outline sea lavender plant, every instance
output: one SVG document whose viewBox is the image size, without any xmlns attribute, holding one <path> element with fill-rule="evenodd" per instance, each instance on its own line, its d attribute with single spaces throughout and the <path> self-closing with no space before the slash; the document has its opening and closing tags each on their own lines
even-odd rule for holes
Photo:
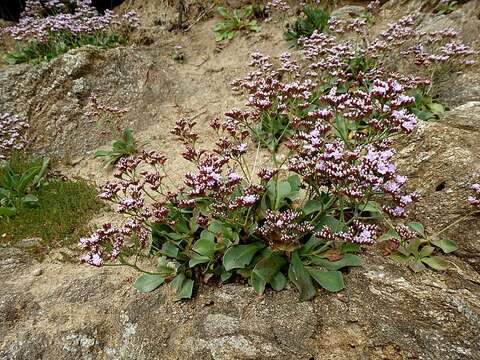
<svg viewBox="0 0 480 360">
<path fill-rule="evenodd" d="M 388 28 L 376 42 L 363 41 L 362 45 L 317 32 L 300 40 L 304 59 L 298 60 L 288 53 L 283 54 L 277 63 L 261 53 L 252 54 L 252 70 L 246 77 L 232 82 L 234 90 L 247 96 L 246 107 L 230 109 L 223 120 L 215 118 L 210 125 L 218 133 L 218 140 L 210 150 L 200 148 L 194 123 L 181 118 L 171 133 L 184 145 L 183 156 L 196 170 L 185 174 L 183 186 L 176 188 L 165 170 L 166 157 L 156 153 L 144 151 L 138 155 L 122 158 L 115 167 L 117 180 L 105 184 L 101 197 L 114 203 L 117 211 L 128 218 L 123 225 L 116 227 L 108 224 L 79 243 L 88 251 L 82 260 L 97 267 L 115 261 L 143 272 L 134 287 L 142 291 L 150 291 L 165 283 L 170 283 L 180 299 L 192 297 L 194 285 L 215 278 L 225 282 L 239 277 L 246 278 L 258 293 L 263 293 L 267 285 L 279 291 L 290 281 L 296 286 L 302 300 L 311 299 L 316 293 L 314 283 L 329 291 L 340 291 L 344 286 L 341 268 L 360 265 L 359 258 L 353 253 L 376 243 L 381 233 L 390 229 L 389 239 L 393 250 L 405 247 L 416 230 L 416 240 L 424 234 L 418 225 L 403 226 L 403 221 L 408 215 L 408 206 L 418 198 L 418 194 L 406 190 L 407 178 L 399 173 L 393 162 L 395 153 L 393 139 L 399 134 L 411 134 L 419 120 L 409 109 L 416 100 L 408 93 L 426 81 L 413 75 L 402 75 L 387 69 L 384 57 L 388 49 L 402 45 L 411 34 L 411 19 L 407 18 Z M 412 246 L 406 256 L 437 269 L 445 268 L 430 250 Z M 141 269 L 137 260 L 143 254 L 156 254 L 159 259 L 157 267 L 149 270 Z M 251 156 L 262 151 L 269 155 L 270 163 L 257 169 L 258 159 Z M 445 252 L 454 251 L 451 243 L 439 246 Z M 364 23 L 345 28 L 351 32 Z"/>
<path fill-rule="evenodd" d="M 405 109 L 411 101 L 404 93 L 404 88 L 397 80 L 377 81 L 370 92 L 353 91 L 344 95 L 331 90 L 326 96 L 311 98 L 316 86 L 310 79 L 301 80 L 299 69 L 288 54 L 282 55 L 280 70 L 276 69 L 266 56 L 257 53 L 252 56 L 254 64 L 267 72 L 235 82 L 236 88 L 251 90 L 247 105 L 254 110 L 234 109 L 226 113 L 225 121 L 215 119 L 211 125 L 220 135 L 214 150 L 199 149 L 194 124 L 181 119 L 172 132 L 185 147 L 184 158 L 193 164 L 197 170 L 185 175 L 184 186 L 174 192 L 167 184 L 168 174 L 164 169 L 165 157 L 144 151 L 141 155 L 120 159 L 117 165 L 117 181 L 106 184 L 101 197 L 117 204 L 117 211 L 129 217 L 122 227 L 104 226 L 90 237 L 81 240 L 81 245 L 89 251 L 82 261 L 98 266 L 113 260 L 138 268 L 138 264 L 128 262 L 123 253 L 124 244 L 130 243 L 139 251 L 149 251 L 160 254 L 162 264 L 171 263 L 167 270 L 163 264 L 157 271 L 147 271 L 137 284 L 138 288 L 145 289 L 142 284 L 153 277 L 159 283 L 173 281 L 178 297 L 191 297 L 193 280 L 217 275 L 225 281 L 235 275 L 247 277 L 257 292 L 263 292 L 267 283 L 277 290 L 283 288 L 288 278 L 298 286 L 302 299 L 311 298 L 315 293 L 313 281 L 331 291 L 341 290 L 344 285 L 340 267 L 359 265 L 358 257 L 343 252 L 344 244 L 354 244 L 358 247 L 374 244 L 381 227 L 373 221 L 379 217 L 402 218 L 407 215 L 406 207 L 416 198 L 416 194 L 403 191 L 406 178 L 398 174 L 392 160 L 394 154 L 389 137 L 398 132 L 410 133 L 416 123 L 416 118 Z M 271 168 L 254 169 L 247 156 L 253 129 L 263 122 L 258 111 L 273 108 L 272 113 L 282 113 L 288 123 L 292 124 L 284 134 L 277 135 L 270 129 L 276 146 L 268 147 L 271 158 Z M 293 82 L 282 83 L 275 80 L 274 75 L 282 70 Z M 143 169 L 146 164 L 152 165 L 150 170 Z M 277 146 L 285 139 L 285 147 Z"/>
<path fill-rule="evenodd" d="M 49 60 L 73 48 L 79 47 L 87 44 L 102 47 L 114 47 L 127 41 L 130 33 L 138 24 L 138 16 L 133 12 L 129 12 L 122 15 L 117 15 L 107 9 L 104 14 L 99 14 L 92 5 L 90 0 L 49 1 L 45 2 L 38 0 L 27 0 L 25 9 L 21 16 L 19 23 L 13 26 L 5 28 L 3 32 L 13 37 L 16 42 L 16 49 L 7 54 L 6 61 L 12 63 Z"/>
</svg>

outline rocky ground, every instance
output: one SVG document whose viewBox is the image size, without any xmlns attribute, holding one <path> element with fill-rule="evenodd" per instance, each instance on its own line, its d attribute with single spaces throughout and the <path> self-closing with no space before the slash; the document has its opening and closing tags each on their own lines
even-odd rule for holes
<svg viewBox="0 0 480 360">
<path fill-rule="evenodd" d="M 363 256 L 364 266 L 353 270 L 346 276 L 347 289 L 338 294 L 321 293 L 311 302 L 299 303 L 294 289 L 257 296 L 253 290 L 240 284 L 203 287 L 194 300 L 177 303 L 166 288 L 142 295 L 131 287 L 136 274 L 128 269 L 109 268 L 95 269 L 65 261 L 59 251 L 54 251 L 40 264 L 19 250 L 3 247 L 0 252 L 0 359 L 335 359 L 480 359 L 480 221 L 476 219 L 453 227 L 446 233 L 460 244 L 460 250 L 449 258 L 453 266 L 444 273 L 425 272 L 416 275 L 374 251 Z M 189 32 L 167 32 L 170 9 L 156 1 L 144 1 L 141 6 L 143 27 L 135 46 L 104 51 L 88 48 L 74 50 L 46 64 L 6 66 L 0 68 L 0 110 L 21 114 L 31 121 L 33 137 L 31 148 L 38 153 L 46 153 L 63 159 L 57 166 L 65 175 L 86 177 L 99 183 L 111 176 L 91 154 L 100 147 L 107 148 L 117 128 L 132 127 L 139 138 L 171 157 L 170 169 L 179 179 L 186 165 L 168 132 L 179 117 L 195 117 L 200 124 L 242 102 L 230 92 L 230 81 L 244 74 L 250 53 L 256 49 L 275 56 L 290 48 L 283 39 L 280 20 L 263 24 L 261 33 L 238 36 L 227 46 L 219 46 L 214 40 L 212 28 L 216 20 L 207 17 L 195 23 Z M 399 166 L 422 196 L 414 215 L 433 230 L 455 221 L 465 211 L 468 188 L 480 170 L 480 71 L 478 67 L 440 86 L 440 97 L 448 109 L 439 122 L 423 123 L 412 136 L 400 142 L 398 157 Z M 425 16 L 423 26 L 431 31 L 453 25 L 467 42 L 477 41 L 480 30 L 480 1 L 472 0 L 447 16 Z M 130 108 L 128 114 L 118 123 L 91 123 L 86 115 L 90 94 L 110 103 Z M 382 7 L 383 24 L 422 6 L 422 1 L 390 1 Z M 170 56 L 176 45 L 183 45 L 186 60 L 180 64 Z M 212 135 L 207 127 L 199 127 L 200 133 L 206 145 Z M 199 9 L 194 19 L 199 19 L 205 10 Z"/>
</svg>

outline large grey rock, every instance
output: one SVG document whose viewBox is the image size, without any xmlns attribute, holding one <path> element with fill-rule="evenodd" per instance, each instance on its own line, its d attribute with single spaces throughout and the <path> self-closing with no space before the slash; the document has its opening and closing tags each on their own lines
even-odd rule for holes
<svg viewBox="0 0 480 360">
<path fill-rule="evenodd" d="M 130 286 L 136 274 L 125 269 L 96 269 L 55 262 L 51 257 L 42 265 L 44 272 L 41 277 L 31 277 L 31 269 L 37 265 L 23 260 L 12 274 L 8 259 L 18 255 L 4 250 L 0 253 L 0 314 L 2 318 L 0 329 L 0 359 L 18 360 L 22 359 L 183 359 L 333 359 L 463 359 L 478 359 L 480 355 L 480 298 L 480 276 L 461 261 L 453 259 L 459 267 L 442 274 L 429 271 L 416 275 L 384 258 L 370 253 L 363 267 L 353 270 L 345 276 L 347 289 L 339 294 L 329 294 L 321 290 L 312 302 L 298 303 L 296 292 L 290 288 L 277 294 L 269 290 L 261 297 L 250 288 L 241 284 L 220 285 L 212 284 L 197 291 L 194 300 L 175 302 L 168 288 L 157 290 L 149 294 L 140 294 Z"/>
<path fill-rule="evenodd" d="M 163 65 L 163 76 L 161 83 L 146 83 L 149 72 L 159 72 L 158 65 L 148 52 L 142 52 L 131 49 L 118 48 L 105 52 L 89 47 L 73 50 L 54 60 L 37 66 L 21 65 L 6 68 L 0 72 L 0 111 L 8 111 L 22 116 L 28 120 L 32 126 L 31 149 L 60 156 L 84 153 L 109 141 L 122 129 L 132 123 L 131 114 L 140 111 L 144 114 L 143 121 L 135 121 L 135 128 L 140 129 L 150 123 L 148 114 L 152 111 L 152 98 L 161 103 L 170 90 L 171 72 L 164 71 L 169 65 Z M 115 118 L 97 121 L 87 116 L 87 112 L 93 110 L 89 107 L 88 98 L 92 94 L 97 96 L 100 101 L 109 105 L 130 108 L 131 112 L 123 119 L 119 120 Z"/>
<path fill-rule="evenodd" d="M 438 122 L 422 122 L 414 134 L 406 138 L 404 146 L 398 153 L 398 161 L 402 172 L 410 178 L 410 185 L 412 189 L 418 190 L 422 198 L 414 210 L 414 217 L 424 222 L 432 232 L 437 231 L 459 219 L 473 209 L 467 202 L 467 197 L 473 194 L 469 187 L 480 180 L 480 102 L 471 102 L 445 113 L 442 119 Z M 480 271 L 480 218 L 476 216 L 449 229 L 444 235 L 458 241 L 461 246 L 459 253 Z"/>
</svg>

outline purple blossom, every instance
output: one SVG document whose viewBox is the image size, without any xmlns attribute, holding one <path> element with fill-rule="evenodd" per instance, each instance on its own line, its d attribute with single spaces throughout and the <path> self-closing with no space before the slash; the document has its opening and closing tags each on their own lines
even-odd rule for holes
<svg viewBox="0 0 480 360">
<path fill-rule="evenodd" d="M 79 0 L 71 1 L 74 5 L 75 13 L 69 13 L 67 7 L 62 3 L 58 1 L 53 1 L 43 2 L 39 0 L 27 0 L 25 10 L 22 14 L 19 23 L 14 26 L 8 27 L 3 32 L 10 34 L 16 41 L 35 42 L 46 44 L 58 36 L 67 34 L 71 37 L 80 37 L 86 35 L 91 35 L 115 29 L 119 29 L 123 27 L 134 28 L 138 25 L 138 18 L 135 13 L 131 11 L 122 16 L 118 16 L 108 10 L 102 15 L 98 13 L 89 0 Z"/>
<path fill-rule="evenodd" d="M 0 114 L 0 160 L 6 158 L 8 154 L 13 150 L 21 150 L 26 146 L 26 141 L 25 132 L 29 127 L 28 123 L 15 116 L 8 113 Z"/>
<path fill-rule="evenodd" d="M 264 238 L 271 246 L 276 247 L 288 246 L 298 241 L 300 236 L 313 231 L 313 226 L 307 223 L 302 223 L 298 221 L 298 219 L 302 212 L 288 209 L 282 212 L 268 211 L 266 215 L 264 224 L 257 230 L 258 234 Z"/>
<path fill-rule="evenodd" d="M 480 184 L 476 183 L 472 185 L 471 188 L 474 192 L 474 194 L 473 196 L 469 196 L 467 200 L 468 200 L 469 204 L 479 209 L 480 209 Z"/>
</svg>

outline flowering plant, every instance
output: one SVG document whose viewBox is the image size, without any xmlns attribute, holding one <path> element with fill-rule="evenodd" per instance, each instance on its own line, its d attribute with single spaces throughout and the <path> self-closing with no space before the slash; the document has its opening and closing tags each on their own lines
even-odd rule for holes
<svg viewBox="0 0 480 360">
<path fill-rule="evenodd" d="M 183 186 L 176 190 L 165 168 L 167 158 L 153 151 L 144 150 L 136 156 L 123 157 L 117 162 L 116 180 L 106 183 L 100 197 L 114 203 L 118 212 L 128 217 L 122 226 L 106 224 L 89 237 L 79 240 L 86 252 L 81 261 L 100 267 L 115 261 L 143 272 L 134 286 L 141 291 L 150 291 L 165 283 L 170 283 L 179 298 L 191 298 L 195 282 L 206 282 L 213 278 L 224 282 L 237 278 L 245 278 L 258 293 L 263 293 L 267 285 L 276 290 L 282 290 L 289 280 L 297 287 L 301 300 L 311 299 L 316 293 L 315 284 L 329 291 L 338 291 L 345 287 L 341 268 L 361 265 L 356 252 L 375 243 L 381 233 L 391 228 L 400 236 L 405 228 L 401 221 L 408 216 L 407 206 L 418 198 L 417 193 L 406 191 L 407 178 L 398 173 L 394 163 L 393 138 L 399 134 L 410 134 L 419 120 L 410 110 L 416 99 L 407 93 L 425 82 L 419 78 L 391 72 L 385 69 L 383 55 L 404 39 L 405 27 L 392 25 L 381 37 L 387 39 L 365 44 L 338 41 L 334 36 L 314 32 L 311 37 L 301 39 L 304 59 L 299 63 L 289 53 L 282 54 L 278 65 L 261 53 L 252 54 L 252 70 L 245 78 L 234 81 L 233 89 L 247 95 L 246 109 L 234 108 L 227 112 L 224 120 L 214 119 L 210 124 L 219 136 L 212 150 L 200 148 L 194 122 L 180 119 L 171 133 L 185 146 L 183 156 L 196 170 L 185 174 Z M 152 270 L 141 269 L 138 261 L 145 253 L 158 255 L 158 265 Z M 363 27 L 363 22 L 357 22 L 348 28 L 354 31 Z M 267 164 L 262 162 L 263 155 L 268 158 Z"/>
<path fill-rule="evenodd" d="M 68 0 L 64 1 L 56 0 L 45 1 L 35 0 L 27 0 L 24 11 L 18 24 L 4 29 L 4 33 L 11 35 L 17 42 L 17 48 L 7 55 L 6 61 L 13 64 L 23 62 L 49 60 L 71 49 L 85 45 L 92 45 L 102 47 L 114 47 L 127 41 L 131 30 L 137 27 L 138 21 L 137 15 L 132 11 L 120 16 L 107 9 L 102 16 L 92 5 L 91 0 Z"/>
<path fill-rule="evenodd" d="M 263 292 L 267 283 L 277 290 L 285 286 L 288 277 L 299 288 L 301 299 L 310 299 L 315 293 L 312 280 L 332 292 L 344 288 L 341 267 L 359 265 L 359 259 L 351 253 L 359 250 L 360 246 L 373 244 L 381 229 L 374 221 L 382 216 L 400 218 L 406 216 L 406 207 L 417 195 L 403 191 L 406 178 L 398 174 L 392 160 L 394 154 L 389 137 L 398 132 L 410 133 L 416 123 L 416 118 L 406 110 L 405 88 L 398 80 L 376 81 L 370 92 L 356 89 L 344 94 L 331 90 L 321 96 L 312 95 L 316 86 L 311 79 L 282 85 L 271 79 L 272 73 L 276 73 L 268 58 L 260 54 L 253 54 L 253 64 L 265 70 L 262 76 L 250 75 L 250 90 L 257 89 L 248 101 L 253 111 L 233 109 L 227 113 L 225 122 L 214 120 L 211 125 L 220 134 L 214 150 L 199 149 L 193 123 L 180 119 L 172 133 L 185 145 L 184 158 L 193 163 L 197 171 L 185 174 L 184 187 L 172 193 L 167 185 L 168 173 L 163 170 L 166 158 L 154 152 L 143 151 L 139 156 L 121 158 L 117 165 L 117 181 L 106 184 L 101 196 L 118 204 L 117 211 L 130 216 L 122 228 L 106 225 L 90 237 L 81 240 L 81 245 L 89 251 L 83 260 L 93 265 L 103 265 L 106 256 L 132 266 L 122 254 L 123 245 L 129 239 L 138 251 L 147 250 L 161 255 L 159 268 L 142 276 L 136 286 L 149 290 L 152 282 L 159 285 L 164 281 L 173 281 L 179 297 L 191 297 L 194 278 L 206 281 L 215 274 L 225 281 L 235 275 L 245 276 L 259 293 Z M 275 146 L 267 147 L 271 160 L 270 167 L 256 168 L 256 164 L 248 161 L 251 131 L 263 121 L 256 107 L 266 108 L 273 105 L 289 124 L 289 131 L 279 134 L 270 129 Z M 289 56 L 283 55 L 282 68 L 294 77 L 297 68 Z M 249 81 L 241 80 L 235 84 L 244 88 Z M 275 97 L 275 101 L 267 101 L 265 94 Z M 153 169 L 144 169 L 142 164 L 149 164 Z"/>
</svg>

